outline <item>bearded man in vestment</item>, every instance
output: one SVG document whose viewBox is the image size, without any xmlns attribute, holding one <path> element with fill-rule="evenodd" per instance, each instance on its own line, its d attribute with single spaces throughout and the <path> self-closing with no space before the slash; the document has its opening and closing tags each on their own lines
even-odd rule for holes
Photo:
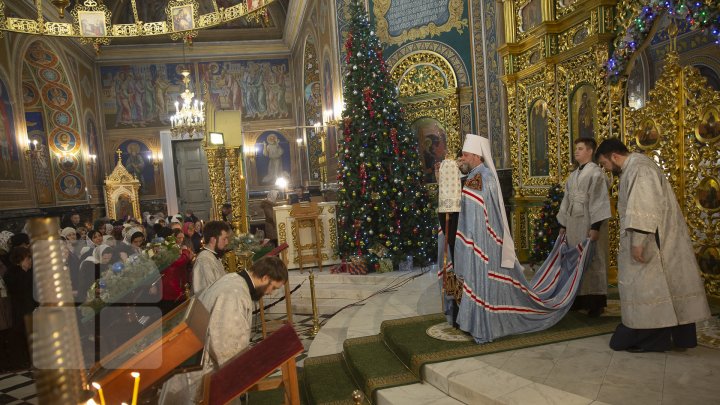
<svg viewBox="0 0 720 405">
<path fill-rule="evenodd" d="M 193 289 L 194 294 L 198 295 L 220 278 L 226 274 L 221 259 L 223 251 L 228 244 L 228 238 L 231 231 L 230 227 L 226 222 L 220 221 L 210 221 L 205 225 L 203 236 L 205 245 L 198 254 L 192 271 Z"/>
<path fill-rule="evenodd" d="M 600 167 L 592 161 L 594 151 L 598 146 L 593 138 L 579 138 L 574 141 L 575 147 L 574 156 L 579 166 L 570 174 L 566 183 L 565 192 L 557 215 L 557 219 L 560 225 L 560 232 L 566 234 L 569 245 L 577 245 L 587 238 L 596 242 L 593 256 L 590 264 L 583 274 L 582 283 L 578 294 L 573 305 L 573 309 L 587 309 L 589 317 L 597 317 L 601 315 L 607 304 L 607 265 L 606 261 L 608 245 L 608 232 L 607 221 L 611 216 L 607 179 Z"/>
<path fill-rule="evenodd" d="M 620 176 L 617 211 L 620 219 L 620 246 L 618 254 L 618 276 L 622 321 L 611 338 L 610 347 L 615 350 L 627 350 L 632 352 L 655 351 L 665 351 L 673 348 L 688 348 L 697 346 L 695 323 L 711 317 L 707 299 L 685 220 L 672 188 L 660 167 L 647 156 L 637 153 L 630 153 L 625 145 L 618 139 L 613 138 L 602 141 L 596 152 L 596 159 L 604 169 Z"/>
<path fill-rule="evenodd" d="M 202 371 L 179 374 L 171 378 L 163 387 L 160 402 L 166 404 L 185 404 L 198 403 L 202 395 L 202 377 L 219 369 L 231 359 L 244 350 L 250 345 L 252 322 L 252 312 L 257 301 L 262 297 L 283 286 L 288 281 L 288 270 L 282 260 L 275 256 L 263 258 L 254 263 L 249 271 L 240 271 L 227 274 L 198 295 L 200 301 L 210 314 L 202 358 Z"/>
</svg>

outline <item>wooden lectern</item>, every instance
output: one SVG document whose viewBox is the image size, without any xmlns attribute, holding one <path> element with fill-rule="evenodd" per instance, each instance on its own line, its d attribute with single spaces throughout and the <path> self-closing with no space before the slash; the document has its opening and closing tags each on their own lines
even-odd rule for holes
<svg viewBox="0 0 720 405">
<path fill-rule="evenodd" d="M 295 357 L 304 351 L 303 346 L 292 326 L 287 324 L 253 347 L 237 355 L 226 363 L 223 367 L 214 373 L 206 374 L 203 378 L 203 405 L 224 405 L 248 391 L 275 389 L 283 385 L 285 394 L 285 404 L 300 405 L 300 398 Z M 282 369 L 282 377 L 265 378 L 278 369 Z"/>
<path fill-rule="evenodd" d="M 320 214 L 320 210 L 314 201 L 309 203 L 303 203 L 293 204 L 290 213 L 290 217 L 295 220 L 295 225 L 292 229 L 292 240 L 298 256 L 300 271 L 302 274 L 304 265 L 309 262 L 316 263 L 320 271 L 322 271 L 322 247 L 323 243 L 322 238 L 321 222 L 319 218 Z M 301 228 L 310 228 L 311 233 L 312 243 L 306 244 L 302 244 L 301 232 Z"/>
<path fill-rule="evenodd" d="M 89 371 L 90 381 L 96 381 L 102 386 L 107 403 L 116 404 L 123 402 L 130 403 L 133 385 L 133 379 L 129 373 L 136 370 L 142 374 L 140 392 L 165 378 L 176 368 L 203 348 L 209 319 L 209 313 L 198 299 L 192 299 L 182 304 L 104 358 Z"/>
</svg>

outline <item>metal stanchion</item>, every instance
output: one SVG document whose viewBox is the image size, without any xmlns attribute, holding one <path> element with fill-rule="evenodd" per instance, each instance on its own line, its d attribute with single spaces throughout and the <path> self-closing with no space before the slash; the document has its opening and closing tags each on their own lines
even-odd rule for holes
<svg viewBox="0 0 720 405">
<path fill-rule="evenodd" d="M 316 336 L 319 331 L 319 325 L 317 304 L 316 297 L 314 277 L 314 271 L 310 268 L 310 276 L 309 274 L 311 296 L 313 319 L 313 326 L 309 336 Z"/>
</svg>

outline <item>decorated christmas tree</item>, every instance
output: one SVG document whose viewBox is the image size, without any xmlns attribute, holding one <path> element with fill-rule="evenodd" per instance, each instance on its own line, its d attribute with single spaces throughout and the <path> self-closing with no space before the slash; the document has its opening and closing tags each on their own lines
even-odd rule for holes
<svg viewBox="0 0 720 405">
<path fill-rule="evenodd" d="M 551 252 L 558 235 L 559 227 L 556 217 L 558 213 L 564 194 L 563 186 L 556 184 L 550 188 L 547 198 L 544 201 L 539 217 L 534 222 L 535 236 L 533 252 L 530 259 L 535 263 L 540 263 L 544 262 Z"/>
<path fill-rule="evenodd" d="M 339 254 L 346 260 L 358 255 L 376 268 L 379 259 L 390 259 L 396 264 L 412 255 L 416 264 L 427 264 L 435 254 L 433 210 L 426 190 L 422 183 L 422 174 L 417 142 L 404 118 L 403 110 L 397 99 L 397 88 L 391 80 L 383 57 L 380 43 L 360 2 L 353 0 L 350 8 L 352 19 L 345 46 L 348 69 L 344 83 L 344 95 L 343 128 L 340 142 L 338 180 L 340 188 L 338 196 Z"/>
</svg>

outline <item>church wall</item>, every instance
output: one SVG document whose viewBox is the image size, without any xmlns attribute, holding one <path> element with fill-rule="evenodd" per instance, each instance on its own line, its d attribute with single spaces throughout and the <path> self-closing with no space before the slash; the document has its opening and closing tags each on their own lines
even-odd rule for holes
<svg viewBox="0 0 720 405">
<path fill-rule="evenodd" d="M 0 197 L 0 217 L 21 219 L 26 215 L 54 215 L 68 211 L 70 207 L 78 209 L 88 220 L 92 215 L 91 209 L 103 204 L 99 185 L 102 169 L 89 155 L 101 156 L 102 133 L 97 126 L 97 105 L 94 96 L 94 73 L 92 56 L 78 45 L 68 40 L 6 33 L 0 41 L 0 77 L 2 81 L 6 115 L 12 116 L 11 120 L 3 118 L 10 130 L 4 130 L 11 172 L 0 172 L 0 186 L 4 191 Z M 29 140 L 39 141 L 31 153 Z M 7 159 L 3 156 L 3 168 Z"/>
<path fill-rule="evenodd" d="M 342 90 L 338 63 L 336 22 L 333 4 L 320 0 L 309 0 L 307 4 L 298 39 L 292 50 L 294 89 L 296 100 L 301 100 L 296 107 L 296 124 L 298 128 L 296 136 L 304 140 L 301 146 L 302 184 L 313 187 L 320 187 L 322 183 L 336 183 L 337 167 L 337 127 L 331 123 L 340 118 L 342 110 Z M 320 128 L 314 128 L 315 124 L 320 124 Z"/>
</svg>

